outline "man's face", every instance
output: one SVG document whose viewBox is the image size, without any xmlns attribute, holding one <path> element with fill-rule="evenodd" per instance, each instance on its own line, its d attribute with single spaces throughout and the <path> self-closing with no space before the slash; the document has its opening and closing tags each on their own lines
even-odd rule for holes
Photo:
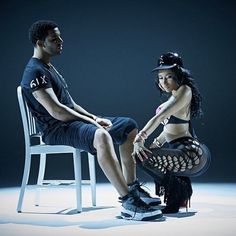
<svg viewBox="0 0 236 236">
<path fill-rule="evenodd" d="M 50 30 L 48 31 L 48 35 L 45 39 L 43 43 L 43 49 L 45 52 L 51 56 L 55 56 L 56 55 L 61 54 L 62 50 L 62 45 L 63 41 L 61 37 L 59 29 L 57 27 L 52 30 Z"/>
</svg>

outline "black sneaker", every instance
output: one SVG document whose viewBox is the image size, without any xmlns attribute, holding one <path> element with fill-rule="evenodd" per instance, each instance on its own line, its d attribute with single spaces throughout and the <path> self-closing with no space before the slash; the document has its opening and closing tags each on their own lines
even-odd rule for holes
<svg viewBox="0 0 236 236">
<path fill-rule="evenodd" d="M 121 217 L 124 219 L 131 220 L 142 221 L 153 220 L 162 217 L 162 213 L 161 210 L 152 208 L 152 207 L 148 205 L 144 202 L 137 196 L 136 197 L 134 192 L 132 192 L 120 199 L 122 203 Z"/>
<path fill-rule="evenodd" d="M 138 180 L 137 180 L 132 183 L 127 186 L 129 186 L 129 190 L 132 191 L 134 190 L 137 191 L 137 194 L 141 199 L 143 201 L 147 204 L 151 206 L 156 206 L 161 204 L 161 199 L 157 197 L 155 198 L 151 197 L 149 193 L 144 189 L 143 189 L 141 184 L 140 184 Z"/>
</svg>

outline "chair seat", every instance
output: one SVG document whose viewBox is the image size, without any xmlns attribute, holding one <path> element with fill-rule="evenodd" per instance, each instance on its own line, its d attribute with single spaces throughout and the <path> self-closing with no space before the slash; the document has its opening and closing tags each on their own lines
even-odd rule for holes
<svg viewBox="0 0 236 236">
<path fill-rule="evenodd" d="M 76 151 L 76 148 L 70 146 L 64 145 L 53 145 L 39 144 L 41 145 L 36 145 L 28 147 L 30 148 L 31 155 L 32 154 L 49 153 L 51 154 L 56 153 L 71 153 Z"/>
</svg>

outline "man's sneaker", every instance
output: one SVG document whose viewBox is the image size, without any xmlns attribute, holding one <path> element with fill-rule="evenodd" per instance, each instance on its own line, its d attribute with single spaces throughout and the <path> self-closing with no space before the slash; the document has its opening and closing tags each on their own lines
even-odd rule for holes
<svg viewBox="0 0 236 236">
<path fill-rule="evenodd" d="M 138 180 L 137 180 L 132 183 L 128 185 L 130 191 L 134 191 L 134 189 L 137 193 L 137 194 L 141 199 L 143 201 L 147 204 L 151 206 L 156 206 L 161 204 L 161 199 L 157 197 L 155 198 L 151 197 L 149 193 L 144 189 L 143 189 L 141 184 L 140 184 Z"/>
<path fill-rule="evenodd" d="M 144 202 L 137 196 L 136 197 L 134 192 L 132 192 L 127 195 L 121 198 L 120 199 L 122 203 L 121 217 L 124 219 L 131 220 L 142 221 L 153 220 L 162 217 L 162 213 L 161 210 L 152 208 L 152 207 L 148 205 Z"/>
</svg>

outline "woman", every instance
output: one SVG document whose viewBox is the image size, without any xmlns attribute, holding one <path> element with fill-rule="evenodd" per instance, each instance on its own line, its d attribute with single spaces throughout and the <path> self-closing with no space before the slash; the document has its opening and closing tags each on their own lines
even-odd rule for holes
<svg viewBox="0 0 236 236">
<path fill-rule="evenodd" d="M 134 141 L 134 147 L 133 156 L 144 171 L 153 177 L 156 185 L 156 194 L 160 196 L 165 194 L 164 200 L 167 206 L 161 211 L 164 213 L 174 213 L 178 212 L 180 207 L 186 206 L 192 194 L 192 189 L 189 177 L 196 176 L 201 174 L 206 171 L 209 166 L 210 160 L 210 153 L 207 147 L 198 140 L 191 126 L 190 118 L 195 118 L 201 116 L 201 96 L 188 70 L 184 69 L 182 60 L 177 53 L 169 52 L 160 56 L 158 63 L 158 67 L 152 70 L 158 74 L 155 83 L 162 93 L 168 93 L 170 96 L 167 101 L 163 103 L 157 108 L 155 116 L 150 119 L 144 127 L 137 135 Z M 144 146 L 145 142 L 149 135 L 153 133 L 160 124 L 165 125 L 160 135 L 156 137 L 148 149 Z"/>
</svg>

